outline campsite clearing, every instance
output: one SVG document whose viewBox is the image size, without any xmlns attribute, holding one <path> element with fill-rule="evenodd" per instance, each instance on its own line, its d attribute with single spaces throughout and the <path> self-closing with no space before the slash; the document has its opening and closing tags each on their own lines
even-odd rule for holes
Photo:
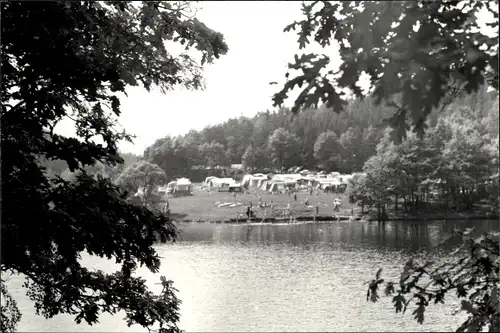
<svg viewBox="0 0 500 333">
<path fill-rule="evenodd" d="M 183 197 L 170 197 L 169 199 L 172 216 L 174 220 L 180 221 L 184 220 L 197 221 L 224 221 L 236 218 L 238 214 L 246 218 L 245 212 L 248 204 L 252 202 L 252 209 L 257 218 L 270 217 L 282 217 L 289 203 L 290 204 L 292 217 L 305 217 L 310 216 L 312 221 L 315 211 L 316 204 L 319 208 L 319 215 L 325 216 L 331 216 L 333 212 L 333 202 L 335 198 L 339 198 L 342 202 L 339 211 L 335 215 L 351 215 L 351 208 L 356 213 L 360 213 L 360 208 L 348 202 L 348 197 L 344 194 L 328 193 L 322 193 L 310 195 L 308 191 L 299 191 L 297 194 L 297 201 L 295 201 L 293 195 L 283 194 L 269 194 L 259 189 L 252 188 L 246 193 L 236 193 L 236 194 L 225 192 L 209 191 L 201 188 L 200 184 L 193 184 L 193 196 Z M 260 208 L 258 204 L 259 200 L 259 195 L 262 203 L 266 203 L 268 207 Z M 270 204 L 272 200 L 275 209 L 271 209 Z M 308 205 L 304 204 L 307 197 Z"/>
</svg>

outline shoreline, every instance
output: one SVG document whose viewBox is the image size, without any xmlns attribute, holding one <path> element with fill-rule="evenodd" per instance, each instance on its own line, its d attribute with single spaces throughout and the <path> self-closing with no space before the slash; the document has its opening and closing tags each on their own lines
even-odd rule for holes
<svg viewBox="0 0 500 333">
<path fill-rule="evenodd" d="M 289 218 L 285 218 L 281 217 L 277 218 L 246 218 L 238 219 L 234 218 L 223 220 L 184 219 L 174 220 L 171 222 L 178 223 L 199 223 L 222 224 L 243 224 L 260 222 L 273 224 L 274 223 L 288 223 L 292 224 L 296 222 L 335 222 L 340 221 L 363 222 L 372 222 L 377 221 L 376 217 L 366 215 L 364 216 L 339 215 L 334 217 L 330 216 L 318 216 L 314 217 L 308 216 L 300 216 Z M 499 214 L 484 214 L 480 215 L 470 214 L 456 214 L 444 215 L 425 215 L 420 217 L 416 216 L 393 216 L 381 222 L 388 222 L 397 221 L 401 222 L 412 221 L 427 221 L 446 220 L 450 221 L 457 220 L 499 220 Z"/>
</svg>

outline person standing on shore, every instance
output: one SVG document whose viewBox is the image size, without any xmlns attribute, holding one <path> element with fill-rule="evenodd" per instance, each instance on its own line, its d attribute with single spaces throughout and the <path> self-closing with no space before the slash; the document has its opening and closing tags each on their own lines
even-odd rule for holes
<svg viewBox="0 0 500 333">
<path fill-rule="evenodd" d="M 338 213 L 339 209 L 339 208 L 341 204 L 341 203 L 340 199 L 336 198 L 335 200 L 334 198 L 333 205 L 333 209 L 334 213 L 336 210 Z"/>
<path fill-rule="evenodd" d="M 169 202 L 167 198 L 166 201 L 166 202 L 163 208 L 163 213 L 168 216 L 170 216 L 170 211 Z"/>
<path fill-rule="evenodd" d="M 251 218 L 253 214 L 252 210 L 251 207 L 252 209 L 252 205 L 251 203 L 247 206 L 247 210 L 246 212 L 247 218 Z"/>
<path fill-rule="evenodd" d="M 289 219 L 290 224 L 292 220 L 292 210 L 291 205 L 289 202 L 287 205 L 287 215 Z"/>
</svg>

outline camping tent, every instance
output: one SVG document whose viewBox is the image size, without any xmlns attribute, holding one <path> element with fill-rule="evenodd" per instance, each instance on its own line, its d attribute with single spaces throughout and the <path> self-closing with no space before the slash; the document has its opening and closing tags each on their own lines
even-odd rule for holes
<svg viewBox="0 0 500 333">
<path fill-rule="evenodd" d="M 286 183 L 285 182 L 277 181 L 273 181 L 271 182 L 268 190 L 270 193 L 281 192 L 285 191 L 285 187 Z"/>
<path fill-rule="evenodd" d="M 270 181 L 266 181 L 268 180 L 264 181 L 263 181 L 260 187 L 260 189 L 266 191 L 270 185 Z"/>
<path fill-rule="evenodd" d="M 267 180 L 268 179 L 267 176 L 266 176 L 262 174 L 256 174 L 255 176 L 254 174 L 250 180 L 249 185 L 253 187 L 257 187 L 261 186 L 262 182 Z"/>
<path fill-rule="evenodd" d="M 235 183 L 234 179 L 230 178 L 221 178 L 213 177 L 213 178 L 209 180 L 208 184 L 210 187 L 211 188 L 215 188 L 219 189 L 220 186 L 224 184 L 229 185 Z"/>
<path fill-rule="evenodd" d="M 175 196 L 183 196 L 192 195 L 192 184 L 190 180 L 186 178 L 181 178 L 174 182 L 170 182 L 167 186 L 168 187 L 172 184 L 173 189 L 172 194 Z"/>
<path fill-rule="evenodd" d="M 235 183 L 235 180 L 231 178 L 212 178 L 214 179 L 210 180 L 210 187 L 213 188 L 217 188 L 218 191 L 229 191 L 229 186 Z"/>
<path fill-rule="evenodd" d="M 247 174 L 243 176 L 242 181 L 241 180 L 242 185 L 248 184 L 252 178 L 253 176 L 251 174 Z"/>
<path fill-rule="evenodd" d="M 167 188 L 166 193 L 168 194 L 172 194 L 176 186 L 177 182 L 176 181 L 172 181 L 167 184 Z"/>
<path fill-rule="evenodd" d="M 239 183 L 236 183 L 229 185 L 228 191 L 231 192 L 243 192 L 243 188 L 241 184 Z"/>
<path fill-rule="evenodd" d="M 204 182 L 205 185 L 209 185 L 211 180 L 216 178 L 218 177 L 213 176 L 209 176 L 208 178 L 207 176 Z"/>
</svg>

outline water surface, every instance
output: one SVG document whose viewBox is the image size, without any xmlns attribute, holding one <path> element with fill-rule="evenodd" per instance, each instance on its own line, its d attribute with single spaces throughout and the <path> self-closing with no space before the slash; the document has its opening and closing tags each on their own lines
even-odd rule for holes
<svg viewBox="0 0 500 333">
<path fill-rule="evenodd" d="M 424 325 L 417 324 L 412 318 L 410 311 L 403 315 L 395 313 L 388 298 L 383 298 L 379 304 L 367 303 L 365 282 L 372 278 L 377 268 L 384 268 L 384 276 L 397 277 L 404 260 L 411 255 L 441 256 L 451 245 L 437 253 L 430 250 L 455 229 L 475 225 L 477 233 L 498 228 L 498 221 L 437 222 L 356 222 L 308 223 L 292 225 L 255 224 L 247 225 L 200 224 L 180 224 L 182 240 L 174 244 L 161 245 L 156 248 L 164 260 L 160 273 L 175 281 L 182 302 L 180 327 L 188 332 L 303 331 L 450 331 L 455 329 L 460 318 L 451 316 L 457 301 L 450 297 L 447 304 L 429 308 Z M 18 331 L 85 332 L 141 332 L 146 330 L 137 326 L 128 328 L 120 316 L 103 315 L 98 325 L 75 324 L 70 316 L 58 316 L 48 320 L 34 314 L 33 305 L 25 295 L 20 277 L 12 277 L 9 282 L 9 288 L 19 303 L 24 317 Z M 88 266 L 111 271 L 117 268 L 112 262 L 88 256 L 82 259 Z M 145 269 L 137 273 L 147 279 L 153 289 L 158 287 L 159 278 Z"/>
</svg>

